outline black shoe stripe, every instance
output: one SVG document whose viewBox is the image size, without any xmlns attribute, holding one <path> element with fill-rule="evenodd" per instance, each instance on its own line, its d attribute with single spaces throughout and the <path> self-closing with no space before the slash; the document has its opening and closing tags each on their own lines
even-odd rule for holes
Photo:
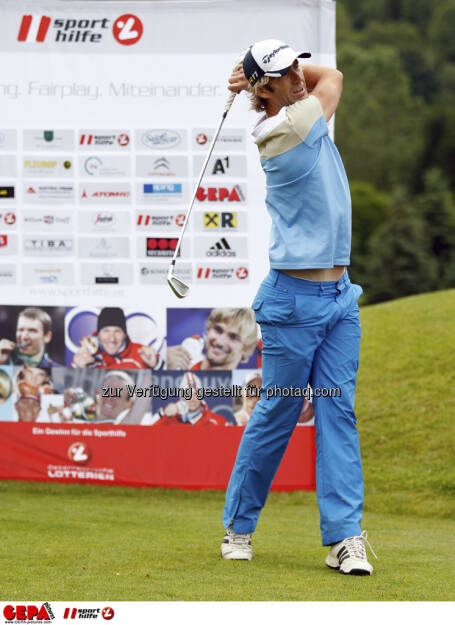
<svg viewBox="0 0 455 625">
<path fill-rule="evenodd" d="M 343 554 L 347 553 L 346 547 L 344 546 L 343 545 L 337 554 L 337 557 L 340 558 Z"/>
</svg>

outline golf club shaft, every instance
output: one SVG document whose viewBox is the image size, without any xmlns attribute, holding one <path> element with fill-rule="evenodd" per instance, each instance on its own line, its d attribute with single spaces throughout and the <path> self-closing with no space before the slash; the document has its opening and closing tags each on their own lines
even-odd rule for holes
<svg viewBox="0 0 455 625">
<path fill-rule="evenodd" d="M 170 266 L 170 271 L 175 265 L 176 261 L 184 234 L 193 206 L 198 190 L 206 169 L 209 160 L 225 119 L 237 94 L 233 91 L 228 97 L 225 106 L 224 111 L 212 141 L 197 182 L 194 189 L 192 199 L 186 214 L 182 229 L 178 241 Z M 234 67 L 234 70 L 240 66 L 246 53 L 245 49 L 238 58 Z"/>
<path fill-rule="evenodd" d="M 231 101 L 229 104 L 229 108 L 226 107 L 211 143 L 209 150 L 207 154 L 197 182 L 194 189 L 190 205 L 187 211 L 183 225 L 173 257 L 171 262 L 171 266 L 174 266 L 176 261 L 184 234 L 194 203 L 198 190 L 206 169 L 209 160 L 227 114 L 227 113 L 234 98 L 229 97 Z M 235 97 L 236 94 L 231 94 Z"/>
</svg>

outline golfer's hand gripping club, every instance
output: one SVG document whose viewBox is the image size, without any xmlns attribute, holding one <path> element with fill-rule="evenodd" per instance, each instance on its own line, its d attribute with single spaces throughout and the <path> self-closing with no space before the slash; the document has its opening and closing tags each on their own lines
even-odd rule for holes
<svg viewBox="0 0 455 625">
<path fill-rule="evenodd" d="M 194 189 L 189 207 L 187 211 L 183 225 L 171 263 L 168 273 L 167 281 L 169 285 L 177 297 L 182 298 L 186 296 L 189 290 L 189 285 L 174 275 L 174 270 L 181 244 L 194 203 L 195 199 L 207 166 L 209 160 L 225 119 L 237 94 L 233 92 L 228 96 L 221 119 L 214 135 L 204 162 L 198 179 Z M 244 50 L 237 60 L 233 69 L 233 72 L 240 67 L 247 50 Z"/>
</svg>

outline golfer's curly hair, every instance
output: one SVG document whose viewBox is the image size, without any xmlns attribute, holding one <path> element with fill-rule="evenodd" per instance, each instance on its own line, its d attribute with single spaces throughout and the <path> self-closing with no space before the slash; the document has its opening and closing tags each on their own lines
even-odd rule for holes
<svg viewBox="0 0 455 625">
<path fill-rule="evenodd" d="M 248 89 L 250 100 L 251 108 L 257 112 L 261 112 L 266 110 L 267 100 L 258 95 L 257 90 L 260 87 L 265 87 L 270 89 L 270 86 L 266 87 L 271 79 L 267 76 L 262 76 L 256 83 L 253 87 L 249 86 Z"/>
</svg>

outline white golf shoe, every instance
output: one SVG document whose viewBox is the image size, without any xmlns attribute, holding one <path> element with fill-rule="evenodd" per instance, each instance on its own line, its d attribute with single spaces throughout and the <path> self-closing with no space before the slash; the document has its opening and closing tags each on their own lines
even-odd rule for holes
<svg viewBox="0 0 455 625">
<path fill-rule="evenodd" d="M 234 532 L 231 525 L 226 531 L 221 547 L 221 555 L 224 559 L 237 560 L 252 560 L 253 554 L 251 543 L 251 534 L 249 533 L 243 534 Z"/>
<path fill-rule="evenodd" d="M 374 557 L 377 558 L 367 538 L 367 532 L 363 531 L 359 536 L 348 537 L 332 546 L 325 560 L 327 566 L 334 569 L 339 569 L 340 573 L 352 575 L 371 575 L 373 572 L 373 566 L 368 562 L 365 547 L 365 543 L 368 545 Z"/>
</svg>

